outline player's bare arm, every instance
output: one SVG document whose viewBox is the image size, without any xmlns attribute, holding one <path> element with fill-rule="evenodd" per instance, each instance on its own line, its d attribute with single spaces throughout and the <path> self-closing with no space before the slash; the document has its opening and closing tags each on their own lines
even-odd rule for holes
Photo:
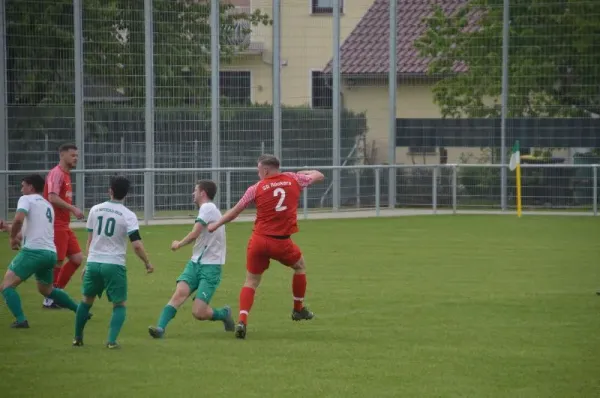
<svg viewBox="0 0 600 398">
<path fill-rule="evenodd" d="M 151 273 L 155 270 L 154 269 L 148 258 L 148 257 L 141 239 L 137 239 L 133 236 L 132 244 L 133 250 L 134 248 L 135 253 L 138 257 L 143 262 L 146 269 L 147 273 Z M 139 237 L 139 232 L 140 231 L 136 232 Z"/>
<path fill-rule="evenodd" d="M 233 207 L 229 210 L 216 222 L 208 224 L 207 229 L 211 234 L 213 232 L 223 225 L 228 223 L 232 221 L 237 218 L 246 207 L 243 203 L 239 202 Z"/>
<path fill-rule="evenodd" d="M 196 222 L 191 232 L 186 235 L 182 240 L 178 241 L 176 240 L 172 242 L 171 246 L 171 250 L 175 251 L 183 247 L 196 240 L 200 235 L 202 231 L 203 227 L 201 223 Z"/>
<path fill-rule="evenodd" d="M 60 198 L 58 194 L 52 192 L 48 194 L 48 201 L 52 204 L 56 206 L 67 210 L 71 212 L 76 218 L 80 220 L 84 218 L 83 212 L 76 207 L 72 205 L 67 203 L 67 202 Z"/>
<path fill-rule="evenodd" d="M 10 232 L 11 226 L 11 225 L 4 220 L 0 219 L 0 231 L 3 232 Z"/>
<path fill-rule="evenodd" d="M 324 175 L 320 172 L 316 170 L 302 170 L 298 172 L 297 173 L 297 174 L 306 175 L 311 177 L 311 184 L 321 182 L 325 179 Z"/>
<path fill-rule="evenodd" d="M 25 217 L 26 216 L 24 212 L 18 211 L 15 215 L 11 226 L 10 233 L 10 243 L 11 249 L 16 250 L 20 249 L 20 244 L 22 237 L 21 231 L 24 223 Z"/>
</svg>

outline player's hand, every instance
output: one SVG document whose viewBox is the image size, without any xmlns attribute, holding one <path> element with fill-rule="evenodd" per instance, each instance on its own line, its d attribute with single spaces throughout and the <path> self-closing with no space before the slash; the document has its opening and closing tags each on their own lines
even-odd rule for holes
<svg viewBox="0 0 600 398">
<path fill-rule="evenodd" d="M 153 273 L 154 269 L 154 267 L 149 263 L 147 264 L 145 264 L 146 270 L 146 271 L 148 274 Z"/>
<path fill-rule="evenodd" d="M 0 219 L 0 232 L 5 230 L 5 228 L 6 222 L 2 219 Z"/>
<path fill-rule="evenodd" d="M 207 229 L 209 233 L 213 233 L 217 228 L 215 223 L 211 223 L 207 225 Z"/>
<path fill-rule="evenodd" d="M 17 238 L 11 238 L 10 241 L 10 245 L 12 250 L 19 250 L 21 246 L 21 241 Z"/>
<path fill-rule="evenodd" d="M 79 209 L 75 207 L 73 210 L 73 213 L 75 217 L 79 220 L 82 220 L 84 217 L 84 213 Z"/>
<path fill-rule="evenodd" d="M 172 242 L 171 246 L 171 250 L 174 251 L 178 250 L 180 247 L 179 248 L 180 241 L 175 240 L 175 241 Z"/>
</svg>

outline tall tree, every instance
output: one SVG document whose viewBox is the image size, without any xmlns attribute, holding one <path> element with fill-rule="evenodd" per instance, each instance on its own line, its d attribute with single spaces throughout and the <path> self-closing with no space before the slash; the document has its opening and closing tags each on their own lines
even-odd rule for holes
<svg viewBox="0 0 600 398">
<path fill-rule="evenodd" d="M 45 103 L 57 104 L 73 102 L 74 53 L 73 8 L 72 0 L 36 1 L 8 0 L 6 4 L 8 84 L 9 104 L 39 105 Z M 210 3 L 205 1 L 193 1 L 153 0 L 155 96 L 157 106 L 196 103 L 207 96 L 210 61 Z M 144 46 L 145 38 L 143 0 L 87 0 L 83 3 L 84 70 L 86 78 L 94 83 L 122 90 L 123 94 L 135 101 L 144 99 Z M 240 37 L 249 34 L 252 26 L 271 24 L 269 16 L 258 10 L 251 14 L 237 12 L 232 5 L 220 4 L 221 33 L 220 38 L 221 63 L 228 63 L 234 55 L 247 47 L 247 42 L 237 43 L 231 40 L 232 31 Z"/>
<path fill-rule="evenodd" d="M 533 116 L 588 116 L 592 113 L 600 114 L 600 22 L 600 0 L 510 0 L 509 60 L 509 88 L 508 109 L 510 117 Z M 440 6 L 435 6 L 432 14 L 425 21 L 428 30 L 414 43 L 420 55 L 431 59 L 428 74 L 440 77 L 434 88 L 434 100 L 440 107 L 443 117 L 497 117 L 500 113 L 499 101 L 501 92 L 503 5 L 503 0 L 471 0 L 457 12 L 448 16 Z"/>
</svg>

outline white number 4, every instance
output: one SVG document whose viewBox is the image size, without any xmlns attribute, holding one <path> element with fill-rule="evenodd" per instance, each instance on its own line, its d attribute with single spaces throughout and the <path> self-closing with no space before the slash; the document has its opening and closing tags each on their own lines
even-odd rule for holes
<svg viewBox="0 0 600 398">
<path fill-rule="evenodd" d="M 285 190 L 281 188 L 276 188 L 273 192 L 273 196 L 275 197 L 280 196 L 279 200 L 275 208 L 275 211 L 278 212 L 285 211 L 288 207 L 283 205 L 284 199 L 285 201 L 286 194 Z"/>
</svg>

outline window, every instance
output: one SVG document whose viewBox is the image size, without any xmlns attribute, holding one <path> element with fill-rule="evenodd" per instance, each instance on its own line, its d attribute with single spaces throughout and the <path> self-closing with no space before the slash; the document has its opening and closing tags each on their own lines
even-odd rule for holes
<svg viewBox="0 0 600 398">
<path fill-rule="evenodd" d="M 251 71 L 220 71 L 220 89 L 221 99 L 226 99 L 229 103 L 237 105 L 246 105 L 251 103 Z"/>
<path fill-rule="evenodd" d="M 313 14 L 333 14 L 333 0 L 311 0 L 311 5 L 312 5 L 311 9 Z M 339 0 L 340 8 L 340 13 L 343 12 L 343 0 Z"/>
<path fill-rule="evenodd" d="M 332 85 L 331 77 L 319 71 L 311 71 L 311 105 L 313 108 L 332 109 L 332 100 L 333 96 Z"/>
</svg>

